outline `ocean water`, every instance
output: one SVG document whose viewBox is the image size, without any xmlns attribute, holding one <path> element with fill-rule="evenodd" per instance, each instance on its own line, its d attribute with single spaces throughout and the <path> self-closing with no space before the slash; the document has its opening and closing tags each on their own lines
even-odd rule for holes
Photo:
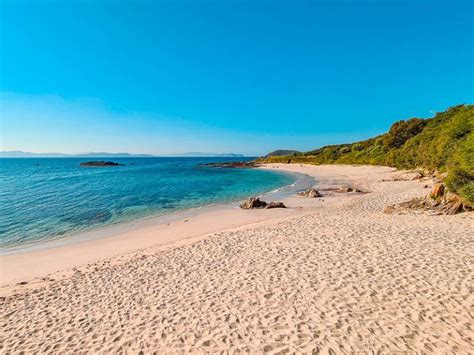
<svg viewBox="0 0 474 355">
<path fill-rule="evenodd" d="M 295 182 L 295 177 L 287 173 L 250 169 L 230 169 L 203 167 L 199 163 L 233 160 L 228 158 L 116 158 L 112 160 L 126 165 L 115 167 L 81 167 L 79 163 L 90 160 L 104 160 L 87 158 L 43 158 L 39 159 L 17 158 L 0 158 L 0 249 L 5 250 L 34 242 L 66 237 L 108 226 L 181 210 L 214 204 L 239 200 L 249 196 L 273 190 Z"/>
</svg>

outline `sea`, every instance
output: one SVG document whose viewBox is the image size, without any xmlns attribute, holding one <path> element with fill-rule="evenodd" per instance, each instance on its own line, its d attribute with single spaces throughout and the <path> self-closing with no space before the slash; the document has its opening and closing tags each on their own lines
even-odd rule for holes
<svg viewBox="0 0 474 355">
<path fill-rule="evenodd" d="M 161 216 L 183 210 L 239 201 L 248 197 L 261 194 L 294 184 L 297 177 L 288 173 L 258 169 L 218 168 L 201 165 L 212 162 L 251 160 L 251 158 L 148 158 L 115 158 L 111 159 L 71 158 L 0 158 L 0 251 L 71 236 L 107 227 L 157 216 Z M 91 160 L 111 160 L 124 165 L 105 167 L 83 167 L 79 163 Z"/>
</svg>

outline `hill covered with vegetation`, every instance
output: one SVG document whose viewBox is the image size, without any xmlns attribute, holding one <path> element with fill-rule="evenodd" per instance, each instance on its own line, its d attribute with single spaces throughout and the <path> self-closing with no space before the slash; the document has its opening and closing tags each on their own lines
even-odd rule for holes
<svg viewBox="0 0 474 355">
<path fill-rule="evenodd" d="M 458 105 L 427 119 L 412 118 L 395 122 L 387 133 L 363 141 L 347 144 L 331 145 L 303 153 L 295 153 L 284 156 L 270 156 L 259 160 L 265 162 L 299 163 L 320 164 L 366 164 L 392 166 L 401 169 L 407 169 L 422 168 L 434 171 L 447 172 L 445 183 L 450 190 L 459 195 L 470 204 L 474 203 L 474 136 L 473 132 L 474 120 L 474 105 Z"/>
<path fill-rule="evenodd" d="M 300 154 L 301 153 L 295 150 L 276 150 L 267 154 L 265 157 L 282 156 L 284 156 L 296 154 Z"/>
</svg>

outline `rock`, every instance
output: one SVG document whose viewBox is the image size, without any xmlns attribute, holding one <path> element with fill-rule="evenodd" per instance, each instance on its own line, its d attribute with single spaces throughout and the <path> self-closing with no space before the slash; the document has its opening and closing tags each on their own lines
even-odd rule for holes
<svg viewBox="0 0 474 355">
<path fill-rule="evenodd" d="M 299 195 L 312 198 L 321 197 L 322 197 L 322 194 L 317 190 L 313 188 L 311 188 L 303 192 L 298 193 L 298 195 Z"/>
<path fill-rule="evenodd" d="M 444 184 L 440 183 L 438 183 L 433 186 L 430 196 L 431 194 L 431 198 L 436 199 L 442 197 L 444 194 L 445 189 Z"/>
<path fill-rule="evenodd" d="M 244 162 L 240 161 L 241 162 L 219 162 L 207 163 L 199 164 L 199 166 L 203 166 L 215 168 L 254 168 L 259 166 L 260 165 L 252 161 L 248 162 Z"/>
<path fill-rule="evenodd" d="M 440 183 L 434 186 L 430 194 L 425 197 L 416 198 L 385 208 L 384 213 L 397 213 L 420 212 L 427 212 L 433 215 L 452 215 L 472 210 L 472 206 L 466 205 L 458 195 L 450 192 L 446 192 L 445 186 Z"/>
<path fill-rule="evenodd" d="M 401 173 L 393 177 L 392 181 L 402 181 L 419 180 L 424 178 L 425 176 L 423 172 L 421 171 L 404 171 L 406 172 L 401 172 Z"/>
<path fill-rule="evenodd" d="M 444 180 L 448 175 L 448 173 L 446 172 L 441 172 L 437 170 L 435 170 L 435 172 L 433 174 L 434 177 L 440 180 Z"/>
<path fill-rule="evenodd" d="M 67 215 L 60 221 L 65 222 L 83 225 L 87 225 L 104 223 L 112 218 L 112 213 L 108 210 L 91 210 L 86 212 Z"/>
<path fill-rule="evenodd" d="M 444 202 L 451 203 L 462 202 L 459 196 L 451 192 L 445 192 L 444 196 L 443 198 Z"/>
<path fill-rule="evenodd" d="M 89 167 L 103 167 L 118 166 L 122 166 L 125 164 L 122 164 L 110 161 L 87 161 L 89 162 L 84 162 L 80 163 L 80 166 Z"/>
<path fill-rule="evenodd" d="M 281 202 L 269 202 L 268 204 L 264 201 L 262 201 L 255 197 L 251 197 L 240 205 L 240 208 L 245 209 L 260 209 L 264 208 L 268 209 L 275 208 L 286 208 L 286 206 Z"/>
<path fill-rule="evenodd" d="M 272 201 L 267 204 L 265 208 L 267 209 L 276 208 L 286 208 L 286 206 L 281 202 L 274 202 Z"/>
<path fill-rule="evenodd" d="M 470 205 L 463 204 L 463 212 L 469 212 L 474 210 L 474 206 L 470 206 Z"/>
<path fill-rule="evenodd" d="M 445 208 L 443 212 L 447 215 L 453 215 L 459 213 L 463 211 L 463 206 L 462 202 L 455 202 L 454 204 L 446 206 L 448 207 L 446 208 Z"/>
<path fill-rule="evenodd" d="M 245 201 L 240 205 L 240 208 L 245 209 L 252 209 L 265 208 L 267 205 L 267 203 L 263 201 L 262 201 L 255 197 L 251 197 Z"/>
<path fill-rule="evenodd" d="M 353 188 L 349 187 L 341 187 L 343 188 L 339 188 L 337 191 L 342 193 L 346 193 L 353 192 L 354 190 Z"/>
</svg>

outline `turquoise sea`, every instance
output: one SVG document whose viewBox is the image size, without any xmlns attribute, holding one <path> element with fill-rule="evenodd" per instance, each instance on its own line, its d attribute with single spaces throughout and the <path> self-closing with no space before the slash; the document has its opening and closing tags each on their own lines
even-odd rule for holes
<svg viewBox="0 0 474 355">
<path fill-rule="evenodd" d="M 25 244 L 75 235 L 95 229 L 186 209 L 239 200 L 249 196 L 273 190 L 295 182 L 295 177 L 285 173 L 252 169 L 230 169 L 203 167 L 201 163 L 233 160 L 228 158 L 114 158 L 113 161 L 126 165 L 114 167 L 81 167 L 80 162 L 105 159 L 76 158 L 2 158 L 0 162 L 0 249 L 5 250 Z"/>
</svg>

